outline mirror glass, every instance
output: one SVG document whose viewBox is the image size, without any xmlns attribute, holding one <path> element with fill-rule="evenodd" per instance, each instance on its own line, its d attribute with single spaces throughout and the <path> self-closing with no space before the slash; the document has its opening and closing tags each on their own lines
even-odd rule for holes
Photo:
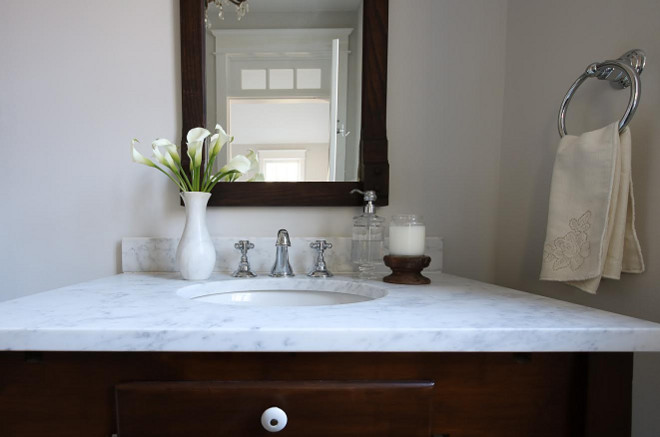
<svg viewBox="0 0 660 437">
<path fill-rule="evenodd" d="M 208 127 L 213 128 L 217 121 L 235 141 L 225 147 L 216 161 L 219 168 L 224 165 L 234 156 L 254 149 L 259 159 L 259 170 L 267 181 L 296 182 L 341 182 L 358 180 L 360 118 L 361 114 L 362 38 L 362 0 L 248 0 L 249 12 L 239 20 L 232 4 L 226 1 L 221 20 L 218 7 L 210 1 L 208 8 L 206 43 L 206 92 Z"/>
</svg>

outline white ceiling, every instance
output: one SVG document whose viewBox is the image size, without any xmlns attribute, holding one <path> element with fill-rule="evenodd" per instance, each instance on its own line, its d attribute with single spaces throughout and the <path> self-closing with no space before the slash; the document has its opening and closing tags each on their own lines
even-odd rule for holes
<svg viewBox="0 0 660 437">
<path fill-rule="evenodd" d="M 311 12 L 332 11 L 336 12 L 343 11 L 356 11 L 363 0 L 248 0 L 251 12 Z"/>
</svg>

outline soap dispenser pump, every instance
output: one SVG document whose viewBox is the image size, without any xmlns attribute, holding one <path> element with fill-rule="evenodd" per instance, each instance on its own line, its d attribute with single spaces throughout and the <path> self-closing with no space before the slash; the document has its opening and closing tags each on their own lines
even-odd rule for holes
<svg viewBox="0 0 660 437">
<path fill-rule="evenodd" d="M 352 262 L 356 265 L 359 272 L 360 279 L 376 279 L 375 270 L 376 266 L 383 263 L 383 259 L 384 237 L 383 232 L 385 219 L 375 214 L 376 208 L 374 204 L 377 198 L 376 192 L 372 190 L 364 191 L 354 189 L 350 193 L 358 193 L 363 195 L 364 202 L 363 213 L 354 217 L 353 222 L 351 257 Z"/>
</svg>

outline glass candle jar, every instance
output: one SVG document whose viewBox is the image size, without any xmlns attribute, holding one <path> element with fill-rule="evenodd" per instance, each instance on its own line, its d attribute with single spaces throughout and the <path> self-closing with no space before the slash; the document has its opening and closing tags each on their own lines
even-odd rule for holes
<svg viewBox="0 0 660 437">
<path fill-rule="evenodd" d="M 412 214 L 392 215 L 389 227 L 389 233 L 390 237 L 389 244 L 389 254 L 397 256 L 419 256 L 424 255 L 425 249 L 425 238 L 426 236 L 425 227 L 422 216 Z"/>
</svg>

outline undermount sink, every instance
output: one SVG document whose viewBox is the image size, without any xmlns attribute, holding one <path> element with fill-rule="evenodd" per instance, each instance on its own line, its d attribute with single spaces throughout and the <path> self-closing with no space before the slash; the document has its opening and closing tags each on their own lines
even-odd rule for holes
<svg viewBox="0 0 660 437">
<path fill-rule="evenodd" d="M 335 305 L 364 302 L 384 297 L 387 293 L 385 288 L 365 283 L 343 280 L 327 279 L 285 278 L 279 279 L 266 278 L 262 279 L 239 279 L 213 282 L 188 286 L 178 290 L 177 295 L 199 302 L 228 305 L 253 306 L 312 306 Z"/>
</svg>

